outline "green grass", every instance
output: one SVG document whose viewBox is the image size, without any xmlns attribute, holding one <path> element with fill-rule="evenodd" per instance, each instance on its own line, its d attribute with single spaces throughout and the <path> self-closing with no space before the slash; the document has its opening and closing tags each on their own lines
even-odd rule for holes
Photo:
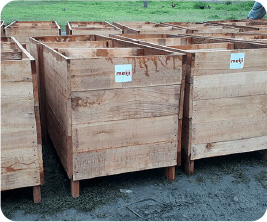
<svg viewBox="0 0 267 222">
<path fill-rule="evenodd" d="M 197 6 L 202 5 L 207 5 L 206 3 L 187 1 L 174 1 L 177 7 L 173 8 L 171 6 L 171 1 L 148 1 L 148 8 L 143 8 L 143 1 L 26 1 L 17 1 L 9 2 L 3 9 L 1 15 L 1 20 L 4 20 L 6 24 L 16 21 L 24 20 L 33 21 L 43 20 L 44 21 L 55 20 L 61 25 L 64 31 L 67 20 L 68 21 L 107 21 L 111 22 L 116 21 L 152 21 L 156 22 L 181 21 L 200 22 L 210 20 L 237 19 L 242 19 L 246 17 L 254 2 L 234 2 L 230 5 L 224 4 L 209 3 L 211 9 L 206 8 L 202 10 Z M 63 12 L 63 8 L 67 9 Z"/>
</svg>

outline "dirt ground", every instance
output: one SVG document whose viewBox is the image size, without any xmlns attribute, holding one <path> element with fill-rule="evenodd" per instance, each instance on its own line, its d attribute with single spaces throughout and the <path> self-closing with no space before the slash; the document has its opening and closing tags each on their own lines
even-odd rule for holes
<svg viewBox="0 0 267 222">
<path fill-rule="evenodd" d="M 163 169 L 150 170 L 81 181 L 80 197 L 76 199 L 71 198 L 69 180 L 58 159 L 50 140 L 47 146 L 43 146 L 44 158 L 45 184 L 42 188 L 42 204 L 32 204 L 32 188 L 25 188 L 2 192 L 1 210 L 7 218 L 17 221 L 48 220 L 60 220 L 105 221 L 114 220 L 132 221 L 162 220 L 191 221 L 195 220 L 200 221 L 206 220 L 213 221 L 253 221 L 263 217 L 267 207 L 267 161 L 262 160 L 262 156 L 260 152 L 249 153 L 206 159 L 195 161 L 195 175 L 187 176 L 181 168 L 176 167 L 176 179 L 172 182 L 167 181 L 163 175 Z"/>
</svg>

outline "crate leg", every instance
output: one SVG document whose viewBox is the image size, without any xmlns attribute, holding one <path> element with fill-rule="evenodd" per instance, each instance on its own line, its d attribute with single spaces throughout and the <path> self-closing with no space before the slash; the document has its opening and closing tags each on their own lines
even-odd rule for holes
<svg viewBox="0 0 267 222">
<path fill-rule="evenodd" d="M 70 180 L 71 186 L 71 194 L 73 198 L 78 198 L 79 196 L 79 181 L 73 181 L 73 179 Z"/>
<path fill-rule="evenodd" d="M 175 178 L 175 166 L 173 166 L 165 168 L 165 176 L 169 181 L 173 181 Z"/>
<path fill-rule="evenodd" d="M 263 159 L 266 160 L 267 160 L 267 150 L 263 150 Z"/>
<path fill-rule="evenodd" d="M 194 174 L 194 160 L 190 160 L 189 157 L 185 157 L 185 171 L 187 175 L 191 175 Z"/>
<path fill-rule="evenodd" d="M 40 203 L 41 201 L 41 186 L 39 185 L 37 186 L 33 186 L 33 199 L 34 203 Z"/>
</svg>

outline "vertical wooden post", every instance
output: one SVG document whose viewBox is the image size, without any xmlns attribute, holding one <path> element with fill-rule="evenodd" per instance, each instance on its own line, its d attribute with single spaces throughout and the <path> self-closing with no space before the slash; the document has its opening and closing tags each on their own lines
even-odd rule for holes
<svg viewBox="0 0 267 222">
<path fill-rule="evenodd" d="M 191 175 L 194 174 L 194 160 L 189 160 L 191 159 L 187 156 L 183 159 L 185 159 L 185 164 L 184 162 L 185 166 L 185 171 L 187 175 Z"/>
<path fill-rule="evenodd" d="M 173 181 L 175 178 L 175 166 L 173 166 L 165 168 L 165 176 L 169 181 Z"/>
<path fill-rule="evenodd" d="M 79 196 L 79 181 L 73 181 L 73 179 L 70 180 L 71 186 L 71 194 L 73 198 L 78 198 Z"/>
<path fill-rule="evenodd" d="M 37 186 L 33 186 L 33 199 L 34 203 L 40 203 L 41 201 L 41 186 L 39 185 Z"/>
</svg>

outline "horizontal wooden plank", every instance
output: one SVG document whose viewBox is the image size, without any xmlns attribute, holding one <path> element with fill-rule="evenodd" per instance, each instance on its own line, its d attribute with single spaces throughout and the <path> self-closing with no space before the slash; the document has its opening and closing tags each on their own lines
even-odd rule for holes
<svg viewBox="0 0 267 222">
<path fill-rule="evenodd" d="M 217 142 L 228 141 L 249 138 L 256 137 L 265 136 L 267 131 L 267 115 L 263 116 L 250 118 L 242 118 L 226 120 L 212 122 L 204 123 L 192 123 L 192 144 L 199 144 Z"/>
<path fill-rule="evenodd" d="M 37 146 L 37 133 L 35 129 L 26 130 L 22 131 L 15 131 L 17 132 L 9 131 L 4 131 L 2 127 L 1 134 L 1 149 L 2 151 L 15 149 L 34 148 Z"/>
<path fill-rule="evenodd" d="M 18 51 L 13 51 L 15 50 L 9 51 L 7 51 L 1 50 L 1 61 L 10 60 L 21 60 L 22 58 L 22 52 Z"/>
<path fill-rule="evenodd" d="M 116 121 L 103 122 L 99 122 L 85 125 L 79 125 L 73 126 L 72 132 L 73 138 L 73 148 L 75 152 L 85 152 L 93 150 L 118 148 L 117 147 L 131 146 L 161 142 L 171 142 L 177 146 L 178 120 L 178 114 L 173 116 L 169 116 L 148 118 L 133 119 Z"/>
<path fill-rule="evenodd" d="M 58 52 L 70 58 L 83 58 L 102 57 L 118 57 L 135 56 L 139 56 L 144 55 L 144 50 L 140 48 L 58 48 Z"/>
<path fill-rule="evenodd" d="M 245 72 L 267 71 L 267 60 L 259 58 L 267 58 L 267 49 L 261 48 L 263 49 L 244 49 L 224 51 L 208 52 L 196 52 L 195 59 L 195 64 L 192 70 L 191 75 L 196 76 L 209 75 L 229 73 L 236 73 Z M 244 65 L 244 69 L 230 69 L 230 59 L 232 53 L 245 53 Z"/>
<path fill-rule="evenodd" d="M 174 166 L 177 164 L 177 147 L 172 143 L 154 143 L 152 144 L 140 145 L 136 145 L 132 146 L 113 149 L 102 150 L 96 151 L 92 151 L 85 153 L 74 153 L 74 174 L 73 179 L 78 180 L 110 175 L 143 170 L 163 167 Z"/>
<path fill-rule="evenodd" d="M 231 154 L 248 152 L 260 150 L 265 150 L 267 146 L 267 136 L 261 136 L 263 137 L 259 137 L 244 139 L 237 140 L 222 142 L 208 143 L 202 144 L 192 145 L 191 158 L 193 160 L 210 157 L 227 155 Z"/>
<path fill-rule="evenodd" d="M 28 148 L 26 147 L 22 149 L 19 149 L 5 150 L 1 152 L 1 174 L 4 174 L 10 172 L 14 172 L 29 169 L 34 169 L 39 168 L 39 157 L 38 152 L 37 145 L 33 148 Z"/>
<path fill-rule="evenodd" d="M 32 77 L 31 64 L 29 60 L 17 60 L 15 61 L 1 61 L 1 81 L 15 82 L 20 81 L 27 81 L 31 82 L 32 81 Z"/>
<path fill-rule="evenodd" d="M 229 43 L 225 42 L 227 43 L 215 43 L 203 44 L 199 44 L 183 45 L 178 45 L 168 46 L 170 47 L 183 50 L 190 50 L 207 49 L 232 49 L 234 48 L 234 44 L 233 43 Z"/>
<path fill-rule="evenodd" d="M 70 66 L 69 73 L 71 77 L 71 87 L 72 91 L 78 91 L 98 89 L 102 89 L 121 88 L 150 86 L 161 85 L 166 85 L 181 84 L 182 77 L 182 58 L 180 55 L 166 56 L 145 56 L 121 58 L 103 58 L 81 59 L 70 60 Z M 115 65 L 121 65 L 123 64 L 132 64 L 133 72 L 132 81 L 123 83 L 115 82 Z"/>
<path fill-rule="evenodd" d="M 102 48 L 109 47 L 111 45 L 111 41 L 107 40 L 108 41 L 86 41 L 68 42 L 47 42 L 44 44 L 52 48 Z"/>
<path fill-rule="evenodd" d="M 102 28 L 98 28 L 90 29 L 87 28 L 83 29 L 72 29 L 72 35 L 88 35 L 92 34 L 103 35 L 108 36 L 110 34 L 121 34 L 122 32 L 121 30 L 117 30 L 113 28 L 108 28 L 110 29 L 105 28 L 101 29 Z"/>
<path fill-rule="evenodd" d="M 1 97 L 2 103 L 14 103 L 18 102 L 22 100 L 33 100 L 33 83 L 31 82 L 17 81 L 19 82 L 6 82 L 2 83 L 1 92 Z"/>
<path fill-rule="evenodd" d="M 265 70 L 263 71 L 239 72 L 235 73 L 229 72 L 230 73 L 212 75 L 194 76 L 194 82 L 193 80 L 194 87 L 193 100 L 207 99 L 224 98 L 231 97 L 246 96 L 263 94 L 267 94 L 267 71 Z"/>
<path fill-rule="evenodd" d="M 156 44 L 166 46 L 183 45 L 185 45 L 187 42 L 187 38 L 185 37 L 183 38 L 140 38 L 139 40 L 142 42 L 147 42 Z"/>
<path fill-rule="evenodd" d="M 34 186 L 39 185 L 41 184 L 40 177 L 40 170 L 36 168 L 37 169 L 28 169 L 19 171 L 4 173 L 6 174 L 1 174 L 1 191 L 19 188 L 26 187 Z"/>
<path fill-rule="evenodd" d="M 78 92 L 72 92 L 72 124 L 76 125 L 96 122 L 129 119 L 151 117 L 174 115 L 178 115 L 180 98 L 180 85 L 173 85 L 169 86 L 160 86 L 141 88 L 115 89 Z"/>
<path fill-rule="evenodd" d="M 227 120 L 234 120 L 240 118 L 246 118 L 261 117 L 267 116 L 267 95 L 257 95 L 255 96 L 238 97 L 230 98 L 223 98 L 219 99 L 203 100 L 193 101 L 193 113 L 192 118 L 194 124 L 199 123 L 211 122 Z"/>
</svg>

